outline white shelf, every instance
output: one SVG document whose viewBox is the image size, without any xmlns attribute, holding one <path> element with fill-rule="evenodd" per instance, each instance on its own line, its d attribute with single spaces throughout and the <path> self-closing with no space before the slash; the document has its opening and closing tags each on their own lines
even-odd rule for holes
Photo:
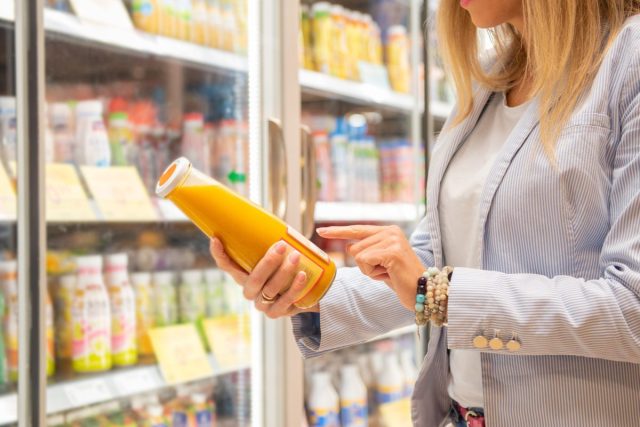
<svg viewBox="0 0 640 427">
<path fill-rule="evenodd" d="M 45 29 L 48 33 L 53 33 L 79 40 L 95 43 L 143 54 L 174 59 L 214 68 L 237 72 L 248 72 L 248 63 L 246 57 L 232 53 L 218 50 L 182 41 L 146 33 L 136 30 L 115 28 L 95 23 L 85 22 L 70 14 L 49 9 L 45 9 L 44 19 Z"/>
<path fill-rule="evenodd" d="M 328 96 L 363 104 L 398 110 L 406 112 L 411 112 L 414 107 L 414 98 L 409 95 L 395 92 L 376 86 L 359 82 L 340 79 L 329 75 L 307 70 L 300 70 L 299 79 L 303 92 L 314 93 L 323 96 Z"/>
<path fill-rule="evenodd" d="M 80 408 L 86 406 L 112 401 L 143 393 L 150 392 L 171 386 L 164 381 L 157 365 L 146 365 L 128 369 L 108 371 L 102 375 L 84 377 L 47 386 L 47 414 L 54 414 Z M 16 423 L 17 419 L 17 397 L 16 392 L 0 395 L 0 424 Z M 247 364 L 230 369 L 214 369 L 214 377 L 251 368 Z M 215 361 L 210 357 L 212 366 L 217 367 Z"/>
<path fill-rule="evenodd" d="M 436 101 L 432 100 L 429 105 L 431 115 L 436 119 L 444 121 L 448 118 L 451 113 L 453 109 L 453 104 L 448 104 L 440 101 Z"/>
<path fill-rule="evenodd" d="M 315 217 L 317 222 L 355 222 L 359 221 L 366 222 L 411 222 L 418 221 L 423 214 L 424 209 L 413 204 L 407 203 L 361 203 L 339 202 L 318 202 L 316 206 Z"/>
</svg>

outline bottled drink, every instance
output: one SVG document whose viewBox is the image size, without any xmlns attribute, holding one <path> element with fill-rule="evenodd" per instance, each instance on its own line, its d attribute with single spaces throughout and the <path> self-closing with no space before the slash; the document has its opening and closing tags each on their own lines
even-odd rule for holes
<svg viewBox="0 0 640 427">
<path fill-rule="evenodd" d="M 338 201 L 348 201 L 350 197 L 349 190 L 349 168 L 348 159 L 349 141 L 346 129 L 346 122 L 343 116 L 336 119 L 336 128 L 330 137 L 330 144 L 332 163 L 332 169 L 334 174 L 335 190 L 335 199 Z"/>
<path fill-rule="evenodd" d="M 385 354 L 383 368 L 378 374 L 377 378 L 376 393 L 378 404 L 382 404 L 395 402 L 403 398 L 404 393 L 405 379 L 399 365 L 396 354 Z"/>
<path fill-rule="evenodd" d="M 17 269 L 17 263 L 14 259 L 0 262 L 0 283 L 2 286 L 6 308 L 4 312 L 3 324 L 6 352 L 6 358 L 8 377 L 10 381 L 16 382 L 18 378 L 18 300 Z"/>
<path fill-rule="evenodd" d="M 178 290 L 179 294 L 178 296 L 181 322 L 194 322 L 198 321 L 204 317 L 206 310 L 206 297 L 204 291 L 203 275 L 201 270 L 184 270 L 181 275 L 182 280 Z"/>
<path fill-rule="evenodd" d="M 193 159 L 193 166 L 197 169 L 203 171 L 209 171 L 209 150 L 204 131 L 204 124 L 203 115 L 199 113 L 190 113 L 185 115 L 183 127 L 184 127 L 181 153 L 182 152 L 186 158 Z"/>
<path fill-rule="evenodd" d="M 158 1 L 154 0 L 133 0 L 132 5 L 132 12 L 134 24 L 143 31 L 150 33 L 158 33 L 159 29 L 159 23 L 160 15 L 158 5 Z"/>
<path fill-rule="evenodd" d="M 390 82 L 394 91 L 404 93 L 408 93 L 410 88 L 409 42 L 406 27 L 399 25 L 395 25 L 388 28 L 388 37 L 386 50 L 387 56 L 387 63 Z"/>
<path fill-rule="evenodd" d="M 154 319 L 153 312 L 154 308 L 153 293 L 151 285 L 151 274 L 146 272 L 140 272 L 131 274 L 131 279 L 134 289 L 136 305 L 136 337 L 138 352 L 140 356 L 149 356 L 153 354 L 153 350 L 148 333 L 149 329 L 154 328 Z"/>
<path fill-rule="evenodd" d="M 109 130 L 108 132 L 111 151 L 111 163 L 115 166 L 124 166 L 129 164 L 129 153 L 132 148 L 133 140 L 132 132 L 127 113 L 121 112 L 114 112 L 109 117 Z"/>
<path fill-rule="evenodd" d="M 195 393 L 190 396 L 191 404 L 191 410 L 190 408 L 192 422 L 190 426 L 197 427 L 213 427 L 214 423 L 214 408 L 212 404 L 203 393 Z"/>
<path fill-rule="evenodd" d="M 224 282 L 224 276 L 221 270 L 215 269 L 209 269 L 204 271 L 206 287 L 206 316 L 210 318 L 213 317 L 224 315 L 228 310 L 226 302 Z"/>
<path fill-rule="evenodd" d="M 50 122 L 53 134 L 54 156 L 54 161 L 60 163 L 75 163 L 75 137 L 72 128 L 73 115 L 72 110 L 68 103 L 53 103 L 50 107 Z"/>
<path fill-rule="evenodd" d="M 314 60 L 317 71 L 328 74 L 331 68 L 332 42 L 331 44 L 332 34 L 331 5 L 327 2 L 322 1 L 313 4 L 312 9 L 312 23 L 314 40 L 313 53 Z"/>
<path fill-rule="evenodd" d="M 111 344 L 111 314 L 109 304 L 109 297 L 102 277 L 102 257 L 98 255 L 77 257 L 76 261 L 78 277 L 75 289 L 72 312 L 73 326 L 73 344 L 72 365 L 74 370 L 79 373 L 104 371 L 110 369 L 112 365 Z"/>
<path fill-rule="evenodd" d="M 109 166 L 111 163 L 111 152 L 108 137 L 103 120 L 103 104 L 98 100 L 78 102 L 76 106 L 77 144 L 76 148 L 77 152 L 76 158 L 80 165 L 97 166 Z"/>
<path fill-rule="evenodd" d="M 16 101 L 15 97 L 2 96 L 0 99 L 0 155 L 4 160 L 6 162 L 14 162 L 17 160 L 16 131 Z"/>
<path fill-rule="evenodd" d="M 295 302 L 296 306 L 303 308 L 316 305 L 331 285 L 336 271 L 335 265 L 326 254 L 299 233 L 271 214 L 228 189 L 218 182 L 195 169 L 187 159 L 180 157 L 164 173 L 159 180 L 156 191 L 159 196 L 170 199 L 177 206 L 209 237 L 215 236 L 221 240 L 229 256 L 246 271 L 251 271 L 273 244 L 283 241 L 301 253 L 299 268 L 306 272 L 307 284 L 299 300 Z"/>
<path fill-rule="evenodd" d="M 359 374 L 357 365 L 348 364 L 341 367 L 341 383 L 339 391 L 340 397 L 340 419 L 342 427 L 364 427 L 368 425 L 367 391 L 366 387 Z"/>
<path fill-rule="evenodd" d="M 55 343 L 54 320 L 54 313 L 52 301 L 48 290 L 46 290 L 45 297 L 45 329 L 46 351 L 45 357 L 46 361 L 46 374 L 48 378 L 55 373 Z"/>
<path fill-rule="evenodd" d="M 326 372 L 315 372 L 312 377 L 312 385 L 308 401 L 310 423 L 310 427 L 340 427 L 339 414 L 339 398 L 332 384 L 330 375 Z"/>
<path fill-rule="evenodd" d="M 111 332 L 111 346 L 114 366 L 129 366 L 137 363 L 138 355 L 136 341 L 136 306 L 134 293 L 129 280 L 127 268 L 128 264 L 127 253 L 111 254 L 105 257 L 106 264 L 105 268 L 107 287 L 110 299 L 112 327 Z"/>
<path fill-rule="evenodd" d="M 77 278 L 76 275 L 69 274 L 60 277 L 54 293 L 55 332 L 56 354 L 59 359 L 70 362 L 72 357 L 72 308 L 73 300 Z"/>
<path fill-rule="evenodd" d="M 166 272 L 156 272 L 152 274 L 153 291 L 155 302 L 155 326 L 166 326 L 175 324 L 178 320 L 178 315 L 176 289 L 173 282 L 173 273 L 164 271 Z"/>
</svg>

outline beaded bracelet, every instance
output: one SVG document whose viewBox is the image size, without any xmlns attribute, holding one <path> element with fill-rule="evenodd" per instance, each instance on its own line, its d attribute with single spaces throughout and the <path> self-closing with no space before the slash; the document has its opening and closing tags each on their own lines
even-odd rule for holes
<svg viewBox="0 0 640 427">
<path fill-rule="evenodd" d="M 415 321 L 417 326 L 425 326 L 429 321 L 433 322 L 436 326 L 446 325 L 449 281 L 453 272 L 453 267 L 447 266 L 440 270 L 434 266 L 425 271 L 418 280 L 417 287 L 415 310 L 416 314 Z"/>
</svg>

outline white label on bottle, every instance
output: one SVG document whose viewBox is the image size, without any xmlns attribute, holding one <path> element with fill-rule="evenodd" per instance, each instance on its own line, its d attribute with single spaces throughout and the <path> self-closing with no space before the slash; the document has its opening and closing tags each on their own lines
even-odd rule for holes
<svg viewBox="0 0 640 427">
<path fill-rule="evenodd" d="M 104 380 L 96 379 L 94 380 L 87 380 L 78 382 L 64 386 L 65 393 L 70 403 L 74 406 L 81 406 L 113 399 L 112 394 Z"/>
<path fill-rule="evenodd" d="M 287 227 L 288 234 L 292 237 L 327 263 L 329 263 L 330 259 L 328 255 L 309 240 L 304 237 L 301 233 L 291 227 Z"/>
</svg>

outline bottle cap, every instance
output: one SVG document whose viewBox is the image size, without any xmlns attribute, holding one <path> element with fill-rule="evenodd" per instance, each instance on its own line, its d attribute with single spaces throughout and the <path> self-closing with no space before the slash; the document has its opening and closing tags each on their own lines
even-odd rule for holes
<svg viewBox="0 0 640 427">
<path fill-rule="evenodd" d="M 173 272 L 167 271 L 162 271 L 158 272 L 154 272 L 153 275 L 153 284 L 156 286 L 163 286 L 172 285 L 173 283 L 173 279 L 174 275 Z"/>
<path fill-rule="evenodd" d="M 159 197 L 166 198 L 175 188 L 179 186 L 188 175 L 191 169 L 191 162 L 184 157 L 180 157 L 173 162 L 163 173 L 157 183 L 156 188 L 156 193 Z"/>
<path fill-rule="evenodd" d="M 132 274 L 131 275 L 131 280 L 134 286 L 146 286 L 150 285 L 151 281 L 151 274 L 147 272 L 137 272 Z"/>
<path fill-rule="evenodd" d="M 115 267 L 126 267 L 128 264 L 128 257 L 126 253 L 118 253 L 114 254 L 110 254 L 105 256 L 105 265 L 107 269 Z"/>
<path fill-rule="evenodd" d="M 184 270 L 181 275 L 183 283 L 192 285 L 195 284 L 200 284 L 202 283 L 203 273 L 202 275 L 202 270 Z"/>
</svg>

